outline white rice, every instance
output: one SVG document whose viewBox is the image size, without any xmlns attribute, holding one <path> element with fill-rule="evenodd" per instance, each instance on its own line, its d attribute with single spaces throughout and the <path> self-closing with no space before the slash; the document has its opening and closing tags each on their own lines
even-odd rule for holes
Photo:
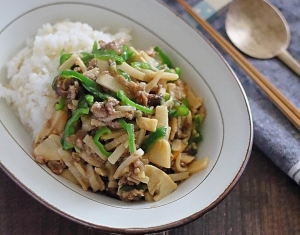
<svg viewBox="0 0 300 235">
<path fill-rule="evenodd" d="M 91 52 L 94 41 L 102 40 L 106 42 L 121 38 L 126 38 L 128 42 L 132 39 L 127 29 L 121 29 L 117 34 L 111 34 L 105 31 L 100 31 L 94 30 L 87 24 L 76 22 L 63 21 L 54 25 L 46 24 L 39 29 L 36 36 L 32 39 L 27 40 L 26 47 L 17 54 L 12 60 L 7 63 L 7 73 L 8 85 L 5 87 L 0 84 L 0 97 L 5 98 L 7 102 L 15 110 L 17 115 L 26 128 L 34 138 L 41 129 L 47 119 L 49 119 L 54 109 L 55 97 L 51 86 L 53 79 L 58 73 L 59 59 L 61 51 L 64 49 L 66 53 L 87 51 L 85 52 Z"/>
</svg>

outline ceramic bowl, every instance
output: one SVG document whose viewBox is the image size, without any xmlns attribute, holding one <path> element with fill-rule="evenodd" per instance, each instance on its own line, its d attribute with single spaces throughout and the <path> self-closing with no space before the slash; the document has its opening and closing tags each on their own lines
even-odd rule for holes
<svg viewBox="0 0 300 235">
<path fill-rule="evenodd" d="M 40 27 L 46 23 L 54 23 L 60 20 L 67 19 L 88 23 L 95 29 L 110 27 L 111 31 L 121 28 L 131 28 L 133 37 L 132 44 L 137 48 L 143 49 L 156 45 L 164 49 L 176 65 L 180 66 L 183 71 L 182 77 L 193 89 L 195 93 L 203 98 L 207 111 L 207 115 L 203 127 L 204 141 L 201 143 L 197 157 L 210 157 L 210 163 L 207 169 L 194 175 L 179 186 L 177 190 L 159 202 L 149 202 L 127 203 L 99 194 L 83 191 L 77 186 L 58 176 L 53 174 L 45 167 L 38 164 L 32 158 L 31 138 L 4 100 L 0 100 L 0 128 L 1 168 L 21 187 L 42 204 L 63 216 L 89 227 L 110 232 L 131 234 L 156 232 L 180 226 L 201 216 L 216 206 L 231 190 L 237 182 L 245 167 L 251 151 L 253 134 L 251 116 L 248 102 L 243 89 L 234 73 L 215 48 L 199 33 L 161 3 L 156 1 L 119 1 L 115 0 L 107 1 L 85 0 L 71 1 L 49 0 L 31 1 L 25 4 L 20 0 L 12 2 L 5 0 L 2 7 L 2 19 L 0 23 L 0 43 L 1 47 L 0 60 L 1 83 L 6 83 L 6 62 L 25 46 L 26 39 L 35 35 Z"/>
</svg>

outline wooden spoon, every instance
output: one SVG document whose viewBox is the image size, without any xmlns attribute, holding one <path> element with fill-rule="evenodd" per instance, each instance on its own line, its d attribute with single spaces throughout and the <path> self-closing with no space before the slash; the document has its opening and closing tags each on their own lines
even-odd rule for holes
<svg viewBox="0 0 300 235">
<path fill-rule="evenodd" d="M 231 3 L 226 17 L 225 24 L 226 31 L 228 36 L 234 45 L 246 54 L 255 58 L 266 59 L 272 58 L 276 56 L 296 73 L 300 76 L 300 65 L 290 54 L 287 50 L 290 40 L 290 32 L 288 24 L 279 10 L 269 3 L 263 0 L 233 0 Z"/>
</svg>

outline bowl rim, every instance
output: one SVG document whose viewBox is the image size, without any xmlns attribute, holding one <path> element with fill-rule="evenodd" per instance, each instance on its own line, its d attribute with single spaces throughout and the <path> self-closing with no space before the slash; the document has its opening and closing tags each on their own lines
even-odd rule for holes
<svg viewBox="0 0 300 235">
<path fill-rule="evenodd" d="M 234 72 L 227 62 L 221 54 L 207 38 L 203 36 L 203 34 L 196 29 L 189 25 L 187 21 L 182 18 L 179 14 L 172 11 L 170 7 L 163 3 L 158 1 L 155 1 L 171 11 L 185 22 L 187 27 L 193 28 L 191 29 L 197 32 L 200 37 L 205 40 L 208 45 L 215 51 L 218 56 L 229 70 L 236 82 L 238 87 L 243 95 L 244 100 L 248 114 L 249 122 L 249 135 L 247 151 L 243 157 L 243 162 L 240 167 L 239 171 L 236 173 L 234 178 L 221 195 L 214 201 L 204 209 L 193 214 L 187 218 L 181 219 L 181 220 L 159 226 L 143 228 L 127 228 L 129 229 L 112 228 L 97 225 L 90 223 L 86 221 L 83 221 L 55 208 L 37 195 L 29 188 L 18 180 L 16 176 L 12 173 L 0 162 L 0 166 L 3 171 L 26 192 L 34 198 L 39 202 L 48 208 L 62 216 L 67 218 L 75 222 L 92 228 L 110 232 L 120 232 L 128 234 L 137 234 L 153 232 L 158 232 L 169 229 L 181 226 L 187 223 L 191 222 L 196 219 L 203 215 L 215 207 L 225 198 L 234 187 L 240 178 L 249 160 L 253 143 L 253 126 L 251 113 L 248 101 L 245 93 L 242 86 Z M 66 2 L 56 2 L 55 3 L 43 5 L 25 12 L 13 20 L 8 23 L 0 32 L 0 34 L 11 24 L 18 19 L 32 11 L 44 6 L 59 4 Z M 75 2 L 68 2 L 67 3 L 73 3 L 84 4 L 97 7 L 102 7 L 99 5 L 95 5 L 81 1 Z M 1 120 L 0 119 L 1 124 L 3 124 Z"/>
</svg>

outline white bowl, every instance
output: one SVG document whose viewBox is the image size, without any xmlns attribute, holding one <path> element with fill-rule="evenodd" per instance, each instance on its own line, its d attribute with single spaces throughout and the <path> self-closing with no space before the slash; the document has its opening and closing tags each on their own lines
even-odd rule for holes
<svg viewBox="0 0 300 235">
<path fill-rule="evenodd" d="M 150 46 L 158 45 L 166 51 L 177 65 L 183 69 L 183 77 L 191 86 L 195 92 L 203 98 L 208 113 L 203 126 L 204 140 L 201 144 L 197 157 L 209 156 L 211 165 L 205 171 L 195 174 L 185 182 L 179 185 L 178 189 L 162 200 L 154 203 L 144 202 L 130 204 L 98 194 L 83 191 L 75 185 L 51 173 L 47 168 L 36 163 L 31 156 L 31 138 L 2 98 L 0 102 L 0 130 L 1 166 L 8 175 L 26 191 L 44 205 L 56 212 L 70 219 L 93 228 L 104 230 L 111 232 L 134 233 L 156 232 L 185 224 L 201 216 L 213 208 L 227 195 L 237 182 L 245 167 L 251 151 L 253 134 L 251 114 L 246 96 L 238 80 L 230 68 L 217 51 L 197 32 L 181 19 L 160 3 L 155 1 L 108 1 L 84 0 L 63 2 L 59 0 L 49 0 L 31 1 L 25 4 L 20 0 L 14 1 L 14 6 L 10 1 L 6 0 L 2 4 L 2 19 L 0 23 L 0 43 L 1 47 L 0 60 L 1 83 L 5 83 L 6 74 L 5 63 L 15 55 L 25 44 L 26 39 L 35 35 L 38 29 L 45 23 L 53 23 L 67 18 L 73 21 L 79 21 L 90 24 L 93 28 L 98 29 L 108 26 L 113 30 L 121 28 L 132 28 L 133 44 L 136 48 L 144 49 Z"/>
</svg>

